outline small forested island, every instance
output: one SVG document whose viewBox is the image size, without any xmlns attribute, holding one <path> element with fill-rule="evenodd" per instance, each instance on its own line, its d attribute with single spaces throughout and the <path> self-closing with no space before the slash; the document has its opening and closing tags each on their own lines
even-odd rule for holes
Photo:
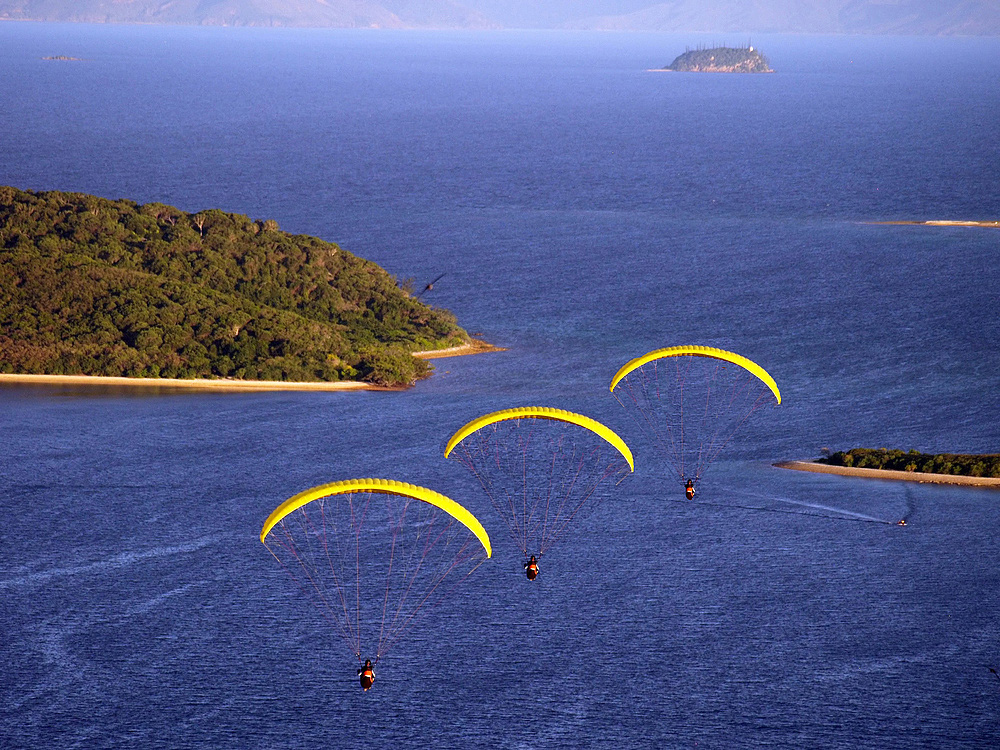
<svg viewBox="0 0 1000 750">
<path fill-rule="evenodd" d="M 816 463 L 852 468 L 963 476 L 1000 478 L 1000 454 L 975 455 L 971 454 L 926 454 L 913 450 L 907 452 L 882 448 L 874 449 L 856 448 L 845 452 L 839 451 L 823 458 L 818 459 Z"/>
<path fill-rule="evenodd" d="M 662 70 L 681 72 L 720 72 L 743 73 L 766 73 L 773 72 L 764 56 L 752 46 L 744 48 L 723 47 L 688 49 Z"/>
<path fill-rule="evenodd" d="M 81 193 L 35 192 L 0 185 L 0 373 L 287 381 L 361 381 L 378 386 L 406 386 L 429 374 L 431 365 L 411 353 L 466 345 L 472 341 L 450 312 L 425 305 L 379 266 L 314 237 L 283 232 L 273 220 L 261 221 L 215 209 L 191 213 L 160 203 L 140 204 L 127 200 L 109 200 Z"/>
<path fill-rule="evenodd" d="M 907 452 L 883 448 L 873 449 L 856 448 L 845 452 L 837 452 L 819 459 L 808 461 L 795 460 L 778 462 L 773 465 L 779 468 L 865 478 L 980 487 L 1000 488 L 1000 454 L 975 455 L 971 454 L 926 454 L 913 450 Z"/>
</svg>

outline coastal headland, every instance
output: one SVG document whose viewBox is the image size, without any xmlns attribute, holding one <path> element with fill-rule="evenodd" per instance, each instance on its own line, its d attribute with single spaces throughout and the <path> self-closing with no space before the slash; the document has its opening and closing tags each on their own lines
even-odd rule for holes
<svg viewBox="0 0 1000 750">
<path fill-rule="evenodd" d="M 990 477 L 979 477 L 963 475 L 937 474 L 932 473 L 849 467 L 818 463 L 809 461 L 781 461 L 773 464 L 775 467 L 803 471 L 872 479 L 906 481 L 921 483 L 946 484 L 1000 488 L 1000 478 Z"/>
<path fill-rule="evenodd" d="M 426 359 L 490 349 L 463 330 L 450 312 L 427 304 L 383 268 L 320 238 L 283 232 L 275 220 L 259 220 L 210 208 L 193 214 L 161 203 L 145 204 L 58 191 L 36 192 L 0 185 L 0 343 L 0 373 L 105 378 L 114 383 L 184 384 L 200 380 L 235 388 L 234 383 L 284 382 L 295 388 L 319 388 L 406 387 L 431 374 Z M 330 383 L 325 386 L 306 386 L 302 383 Z"/>
</svg>

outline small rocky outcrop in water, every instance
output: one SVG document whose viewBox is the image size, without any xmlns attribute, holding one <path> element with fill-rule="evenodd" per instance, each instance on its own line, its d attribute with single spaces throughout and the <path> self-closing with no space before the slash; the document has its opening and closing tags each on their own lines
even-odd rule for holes
<svg viewBox="0 0 1000 750">
<path fill-rule="evenodd" d="M 764 56 L 752 46 L 745 48 L 715 47 L 717 48 L 688 50 L 676 58 L 665 70 L 684 72 L 721 72 L 744 73 L 762 73 L 773 72 Z"/>
</svg>

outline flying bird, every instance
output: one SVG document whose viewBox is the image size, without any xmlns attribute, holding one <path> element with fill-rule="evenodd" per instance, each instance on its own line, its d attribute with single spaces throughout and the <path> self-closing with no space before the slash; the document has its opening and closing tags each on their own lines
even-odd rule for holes
<svg viewBox="0 0 1000 750">
<path fill-rule="evenodd" d="M 425 286 L 425 288 L 415 297 L 419 299 L 424 293 L 433 289 L 434 284 L 438 282 L 442 278 L 446 275 L 446 273 L 442 273 Z"/>
</svg>

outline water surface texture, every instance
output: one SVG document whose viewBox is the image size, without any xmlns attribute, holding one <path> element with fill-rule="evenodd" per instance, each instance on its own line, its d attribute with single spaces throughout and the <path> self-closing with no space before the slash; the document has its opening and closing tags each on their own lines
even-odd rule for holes
<svg viewBox="0 0 1000 750">
<path fill-rule="evenodd" d="M 446 274 L 424 297 L 506 352 L 438 361 L 435 376 L 406 392 L 213 394 L 24 386 L 0 387 L 0 746 L 7 748 L 269 748 L 410 747 L 993 748 L 1000 732 L 1000 647 L 1000 492 L 861 480 L 777 470 L 771 462 L 857 446 L 962 452 L 1000 452 L 1000 230 L 871 224 L 879 220 L 1000 219 L 1000 40 L 765 36 L 754 40 L 778 72 L 755 76 L 651 73 L 689 46 L 721 40 L 648 34 L 383 32 L 0 24 L 0 183 L 239 212 L 338 243 L 418 286 Z M 382 476 L 433 488 L 468 506 L 493 536 L 495 556 L 380 663 L 378 683 L 366 694 L 357 686 L 354 658 L 289 583 L 257 537 L 265 517 L 283 499 L 314 484 L 359 476 Z M 602 420 L 632 444 L 637 471 L 547 555 L 538 581 L 524 580 L 520 553 L 471 477 L 441 454 L 448 436 L 480 413 L 525 404 L 571 409 Z M 781 386 L 783 405 L 762 412 L 706 475 L 693 504 L 608 391 L 611 376 L 630 357 L 680 343 L 734 349 L 764 366 Z"/>
</svg>

